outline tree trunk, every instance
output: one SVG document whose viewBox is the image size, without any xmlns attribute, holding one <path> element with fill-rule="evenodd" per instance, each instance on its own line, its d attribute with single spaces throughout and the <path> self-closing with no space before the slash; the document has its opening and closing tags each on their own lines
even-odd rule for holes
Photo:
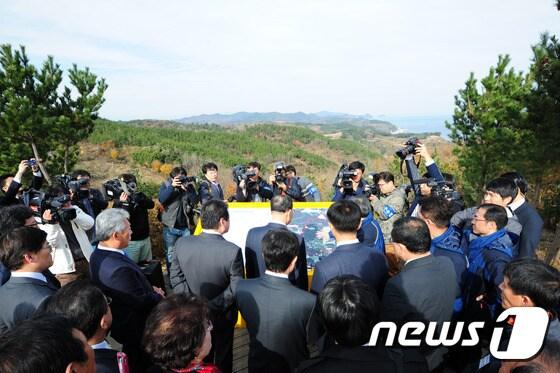
<svg viewBox="0 0 560 373">
<path fill-rule="evenodd" d="M 554 239 L 553 240 L 551 247 L 547 250 L 545 259 L 545 263 L 552 265 L 559 259 L 560 253 L 560 221 L 556 226 Z"/>
<path fill-rule="evenodd" d="M 543 206 L 541 204 L 541 199 L 542 179 L 542 175 L 538 175 L 535 180 L 534 201 L 535 206 L 539 207 Z"/>
<path fill-rule="evenodd" d="M 64 155 L 64 173 L 67 174 L 68 174 L 68 144 L 65 144 Z"/>
<path fill-rule="evenodd" d="M 35 158 L 45 180 L 50 187 L 51 184 L 49 176 L 40 159 L 36 144 L 32 141 L 31 144 L 34 155 Z"/>
</svg>

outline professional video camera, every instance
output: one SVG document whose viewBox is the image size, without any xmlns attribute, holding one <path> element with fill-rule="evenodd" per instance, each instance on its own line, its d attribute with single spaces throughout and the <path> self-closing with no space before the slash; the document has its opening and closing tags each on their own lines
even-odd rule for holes
<svg viewBox="0 0 560 373">
<path fill-rule="evenodd" d="M 85 178 L 77 180 L 66 174 L 65 174 L 55 176 L 55 178 L 68 192 L 72 192 L 78 199 L 84 199 L 89 197 L 89 190 L 80 188 L 85 185 L 89 182 L 89 179 Z"/>
<path fill-rule="evenodd" d="M 286 183 L 285 170 L 285 166 L 284 162 L 276 162 L 274 165 L 275 181 L 277 184 L 280 183 Z"/>
<path fill-rule="evenodd" d="M 414 155 L 416 149 L 420 142 L 418 138 L 414 137 L 408 139 L 403 148 L 396 151 L 395 153 L 399 158 L 404 159 L 409 155 Z"/>
<path fill-rule="evenodd" d="M 233 181 L 238 185 L 244 180 L 246 185 L 247 190 L 252 190 L 256 188 L 258 182 L 251 180 L 252 177 L 256 176 L 256 173 L 254 171 L 248 172 L 246 166 L 242 165 L 237 165 L 233 167 L 232 172 Z"/>
<path fill-rule="evenodd" d="M 358 174 L 356 170 L 350 170 L 347 164 L 342 164 L 333 183 L 333 188 L 338 188 L 343 187 L 343 194 L 353 194 L 353 182 L 352 178 Z M 340 180 L 340 185 L 338 184 Z"/>
<path fill-rule="evenodd" d="M 77 214 L 75 209 L 71 207 L 67 208 L 63 207 L 66 203 L 70 201 L 70 196 L 65 194 L 66 195 L 51 197 L 41 203 L 41 215 L 45 210 L 50 209 L 52 219 L 46 223 L 50 224 L 54 224 L 62 222 L 69 222 L 76 218 Z"/>
</svg>

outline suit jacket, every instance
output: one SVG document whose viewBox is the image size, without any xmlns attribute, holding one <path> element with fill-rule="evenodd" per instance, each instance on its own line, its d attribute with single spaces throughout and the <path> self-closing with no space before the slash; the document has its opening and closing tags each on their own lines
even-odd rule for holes
<svg viewBox="0 0 560 373">
<path fill-rule="evenodd" d="M 219 319 L 225 319 L 233 323 L 237 320 L 237 314 L 234 304 L 234 294 L 237 284 L 243 277 L 243 263 L 241 249 L 234 244 L 226 240 L 221 235 L 215 234 L 203 233 L 198 236 L 189 236 L 180 238 L 176 243 L 171 268 L 171 285 L 176 293 L 182 292 L 195 294 L 206 298 L 213 317 Z"/>
<path fill-rule="evenodd" d="M 461 294 L 456 279 L 455 267 L 448 257 L 430 255 L 412 261 L 405 265 L 399 274 L 388 280 L 382 299 L 382 320 L 403 323 L 409 321 L 436 321 L 440 323 L 451 320 L 455 298 Z M 445 349 L 441 348 L 426 351 L 429 368 L 433 369 L 441 363 Z"/>
<path fill-rule="evenodd" d="M 354 275 L 360 278 L 374 289 L 379 296 L 382 292 L 388 273 L 388 266 L 385 256 L 377 252 L 372 251 L 369 247 L 361 243 L 350 244 L 338 246 L 333 253 L 320 261 L 316 265 L 311 287 L 311 291 L 317 294 L 321 291 L 329 280 L 340 275 Z"/>
<path fill-rule="evenodd" d="M 12 277 L 5 284 L 0 287 L 0 335 L 11 328 L 16 324 L 31 317 L 44 300 L 55 293 L 57 289 L 53 284 L 32 278 L 20 277 Z"/>
<path fill-rule="evenodd" d="M 264 274 L 261 278 L 240 281 L 237 288 L 236 295 L 237 305 L 247 324 L 250 340 L 249 360 L 248 364 L 249 372 L 283 372 L 294 371 L 300 362 L 308 358 L 306 331 L 307 324 L 315 303 L 315 296 L 307 292 L 294 287 L 287 279 Z"/>
<path fill-rule="evenodd" d="M 210 200 L 219 200 L 224 201 L 224 196 L 223 189 L 219 183 L 214 184 L 206 179 L 204 179 L 199 186 L 198 192 L 201 204 L 203 204 Z"/>
<path fill-rule="evenodd" d="M 539 244 L 543 226 L 543 221 L 536 209 L 527 202 L 526 201 L 520 206 L 514 212 L 522 226 L 522 229 L 519 244 L 519 258 L 527 257 L 532 258 L 535 256 L 535 251 Z"/>
<path fill-rule="evenodd" d="M 399 350 L 399 352 L 393 352 L 382 346 L 372 347 L 366 346 L 350 347 L 338 345 L 334 345 L 318 357 L 304 362 L 299 367 L 297 373 L 357 373 L 361 372 L 392 373 L 402 372 L 411 373 L 427 373 L 428 369 L 424 358 L 412 350 Z"/>
<path fill-rule="evenodd" d="M 278 229 L 289 230 L 286 226 L 279 223 L 272 222 L 265 226 L 252 228 L 247 235 L 245 247 L 245 269 L 247 278 L 257 278 L 262 276 L 266 270 L 262 250 L 262 240 L 267 232 L 274 229 Z M 302 236 L 297 235 L 300 244 L 297 262 L 295 270 L 291 273 L 289 277 L 292 284 L 307 292 L 308 288 L 307 263 L 305 242 Z"/>
<path fill-rule="evenodd" d="M 98 248 L 92 254 L 90 258 L 90 269 L 92 282 L 98 286 L 108 296 L 112 298 L 111 308 L 113 316 L 113 321 L 111 334 L 119 343 L 123 344 L 139 346 L 145 323 L 147 317 L 155 305 L 163 298 L 154 291 L 148 280 L 137 264 L 123 254 Z"/>
<path fill-rule="evenodd" d="M 96 365 L 96 373 L 121 373 L 118 365 L 117 355 L 118 351 L 110 349 L 94 349 L 94 353 Z"/>
</svg>

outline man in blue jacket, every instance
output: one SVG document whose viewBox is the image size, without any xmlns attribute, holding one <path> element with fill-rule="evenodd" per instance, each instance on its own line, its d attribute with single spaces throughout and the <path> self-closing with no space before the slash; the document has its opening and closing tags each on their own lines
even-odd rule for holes
<svg viewBox="0 0 560 373">
<path fill-rule="evenodd" d="M 468 243 L 468 257 L 469 265 L 465 278 L 463 297 L 465 304 L 465 310 L 470 318 L 486 317 L 493 320 L 500 310 L 502 301 L 499 287 L 503 280 L 503 274 L 505 266 L 513 259 L 512 242 L 505 228 L 508 221 L 508 217 L 504 208 L 493 204 L 481 204 L 472 219 L 472 231 L 465 232 Z M 477 315 L 472 312 L 479 312 L 483 310 L 482 314 Z"/>
</svg>

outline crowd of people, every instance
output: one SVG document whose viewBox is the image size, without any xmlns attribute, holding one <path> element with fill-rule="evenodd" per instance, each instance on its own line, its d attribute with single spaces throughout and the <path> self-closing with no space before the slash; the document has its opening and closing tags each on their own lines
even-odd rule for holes
<svg viewBox="0 0 560 373">
<path fill-rule="evenodd" d="M 535 258 L 544 221 L 526 199 L 528 184 L 516 171 L 503 174 L 485 184 L 481 205 L 465 208 L 455 199 L 438 194 L 424 182 L 410 205 L 391 172 L 381 172 L 374 177 L 374 187 L 363 179 L 365 165 L 358 161 L 349 164 L 350 182 L 337 184 L 326 218 L 337 249 L 317 263 L 309 279 L 305 238 L 287 229 L 294 216 L 294 201 L 320 201 L 314 185 L 306 178 L 296 176 L 295 167 L 279 162 L 268 180 L 261 178 L 261 164 L 252 161 L 238 173 L 236 195 L 227 200 L 219 180 L 217 164 L 203 164 L 204 180 L 196 183 L 184 167 L 174 167 L 158 194 L 169 286 L 157 287 L 139 264 L 152 259 L 148 212 L 156 203 L 138 190 L 135 175 L 123 174 L 118 177 L 123 189 L 109 208 L 105 193 L 91 187 L 91 175 L 82 169 L 41 193 L 42 176 L 36 160 L 22 160 L 16 174 L 0 177 L 0 372 L 233 372 L 234 330 L 240 311 L 249 335 L 248 372 L 560 372 L 560 271 Z M 488 354 L 488 340 L 498 314 L 512 307 L 541 307 L 550 317 L 543 349 L 537 355 L 526 361 L 501 361 Z M 391 322 L 400 327 L 409 322 L 436 323 L 440 333 L 443 323 L 485 321 L 479 344 L 469 347 L 420 344 L 416 346 L 370 344 L 372 330 L 379 322 Z M 269 201 L 271 223 L 250 229 L 243 249 L 223 238 L 230 228 L 228 201 Z M 441 173 L 424 145 L 420 143 L 415 151 L 425 159 L 428 178 L 443 182 L 451 178 Z M 508 320 L 501 343 L 505 349 L 516 320 Z M 400 262 L 397 272 L 389 268 L 388 249 Z M 30 189 L 21 188 L 29 168 L 33 173 Z M 203 233 L 192 235 L 198 218 Z"/>
</svg>

